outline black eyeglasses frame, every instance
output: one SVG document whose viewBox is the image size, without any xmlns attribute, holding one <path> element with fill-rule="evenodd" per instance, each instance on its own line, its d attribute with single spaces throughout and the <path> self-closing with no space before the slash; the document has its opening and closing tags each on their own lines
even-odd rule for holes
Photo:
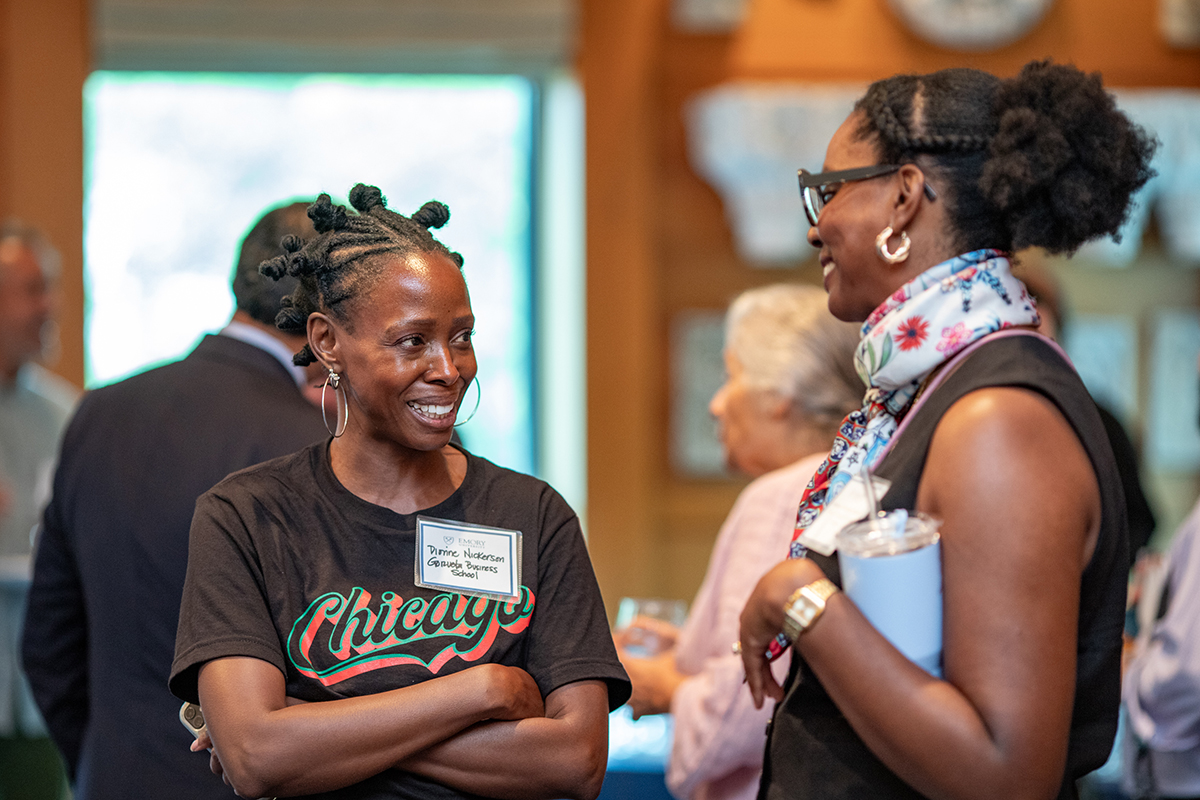
<svg viewBox="0 0 1200 800">
<path fill-rule="evenodd" d="M 874 165 L 850 169 L 817 173 L 811 173 L 804 169 L 798 169 L 799 190 L 807 219 L 813 227 L 817 226 L 820 212 L 825 204 L 824 195 L 827 187 L 889 175 L 898 171 L 905 165 Z M 925 182 L 924 193 L 931 202 L 937 200 L 937 194 L 929 183 Z"/>
</svg>

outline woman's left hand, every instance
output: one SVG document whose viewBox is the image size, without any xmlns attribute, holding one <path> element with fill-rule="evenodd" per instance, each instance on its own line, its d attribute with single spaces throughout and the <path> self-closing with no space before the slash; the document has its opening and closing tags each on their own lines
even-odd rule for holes
<svg viewBox="0 0 1200 800">
<path fill-rule="evenodd" d="M 648 658 L 633 656 L 619 646 L 618 653 L 632 684 L 632 692 L 629 703 L 633 713 L 633 719 L 637 719 L 644 715 L 665 713 L 670 710 L 670 704 L 676 690 L 686 677 L 676 666 L 674 648 Z"/>
<path fill-rule="evenodd" d="M 761 708 L 765 697 L 770 697 L 778 702 L 783 699 L 783 690 L 770 670 L 770 663 L 766 657 L 769 644 L 782 631 L 784 616 L 784 605 L 795 590 L 825 576 L 819 567 L 809 559 L 791 559 L 779 563 L 761 578 L 747 601 L 740 617 L 739 641 L 748 684 L 756 706 Z"/>
</svg>

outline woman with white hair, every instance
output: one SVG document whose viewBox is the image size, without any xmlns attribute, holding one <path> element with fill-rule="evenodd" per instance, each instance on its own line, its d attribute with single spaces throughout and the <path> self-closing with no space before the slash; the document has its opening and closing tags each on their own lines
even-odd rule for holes
<svg viewBox="0 0 1200 800">
<path fill-rule="evenodd" d="M 765 567 L 786 553 L 793 532 L 798 499 L 830 446 L 841 418 L 860 405 L 864 388 L 853 367 L 853 352 L 858 341 L 857 326 L 837 321 L 827 310 L 825 294 L 816 287 L 778 284 L 746 291 L 733 302 L 727 314 L 725 351 L 726 381 L 710 401 L 728 467 L 756 478 L 741 494 L 719 533 L 705 578 L 682 630 L 655 625 L 653 632 L 674 645 L 651 659 L 634 657 L 624 648 L 640 634 L 636 627 L 655 624 L 646 619 L 617 634 L 618 649 L 634 687 L 630 703 L 636 716 L 671 711 L 675 721 L 675 734 L 666 782 L 677 797 L 731 800 L 756 797 L 770 709 L 755 709 L 745 683 L 741 659 L 730 651 L 730 643 L 737 639 L 738 615 Z M 786 674 L 787 664 L 778 664 L 779 676 Z"/>
</svg>

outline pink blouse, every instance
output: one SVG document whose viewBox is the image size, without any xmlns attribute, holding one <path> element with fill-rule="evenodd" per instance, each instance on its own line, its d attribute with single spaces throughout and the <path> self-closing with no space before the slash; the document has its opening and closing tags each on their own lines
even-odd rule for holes
<svg viewBox="0 0 1200 800">
<path fill-rule="evenodd" d="M 730 648 L 738 636 L 740 612 L 761 575 L 787 556 L 801 493 L 826 454 L 820 453 L 757 478 L 742 491 L 719 533 L 704 580 L 692 606 L 676 647 L 677 669 L 690 676 L 676 690 L 670 707 L 674 718 L 674 741 L 667 769 L 667 783 L 674 796 L 694 800 L 752 800 L 756 797 L 766 741 L 765 728 L 773 709 L 769 701 L 756 710 L 745 682 L 741 659 Z M 777 680 L 783 682 L 791 658 L 786 655 L 772 666 Z"/>
</svg>

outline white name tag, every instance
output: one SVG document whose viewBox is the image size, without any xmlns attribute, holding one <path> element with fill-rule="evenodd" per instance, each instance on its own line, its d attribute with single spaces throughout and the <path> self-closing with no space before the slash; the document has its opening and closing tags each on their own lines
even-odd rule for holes
<svg viewBox="0 0 1200 800">
<path fill-rule="evenodd" d="M 522 567 L 521 532 L 428 517 L 419 516 L 417 520 L 415 572 L 415 583 L 421 587 L 451 590 L 462 594 L 508 601 L 519 599 Z"/>
<path fill-rule="evenodd" d="M 836 537 L 848 525 L 866 518 L 870 510 L 863 474 L 861 473 L 851 479 L 836 498 L 824 508 L 820 514 L 798 539 L 799 543 L 824 556 L 831 556 L 837 549 Z M 874 475 L 872 483 L 876 497 L 882 499 L 890 488 L 892 482 Z"/>
</svg>

